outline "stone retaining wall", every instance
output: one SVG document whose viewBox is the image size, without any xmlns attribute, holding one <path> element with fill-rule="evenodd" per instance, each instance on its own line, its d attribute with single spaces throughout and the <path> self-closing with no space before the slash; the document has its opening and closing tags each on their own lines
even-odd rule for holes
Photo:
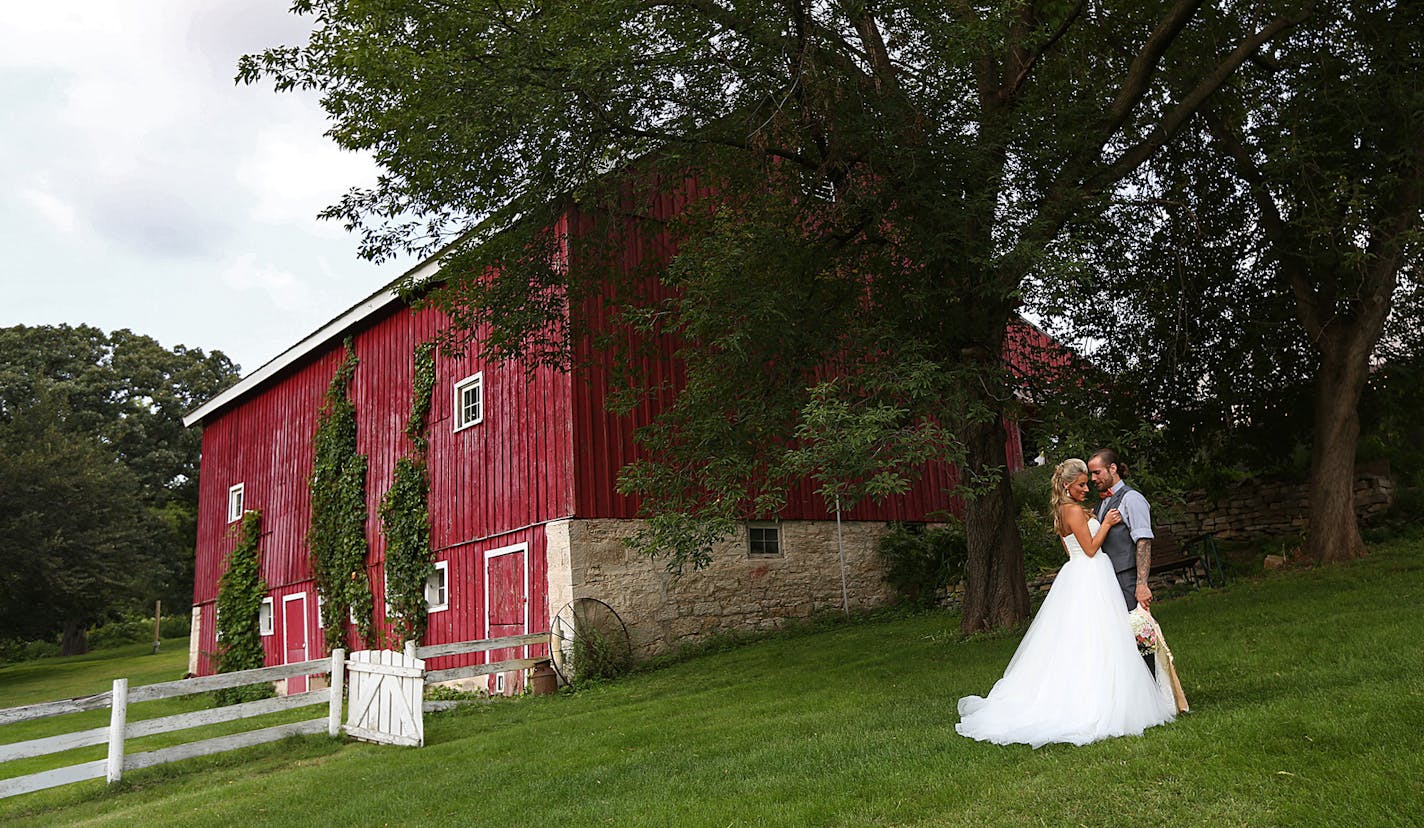
<svg viewBox="0 0 1424 828">
<path fill-rule="evenodd" d="M 1248 480 L 1236 485 L 1214 500 L 1202 492 L 1189 493 L 1186 505 L 1176 510 L 1182 514 L 1176 520 L 1159 522 L 1156 528 L 1170 532 L 1181 540 L 1207 532 L 1214 534 L 1219 541 L 1246 542 L 1267 538 L 1301 534 L 1307 525 L 1308 492 L 1306 483 L 1261 482 Z M 1354 489 L 1356 514 L 1362 523 L 1386 511 L 1393 500 L 1394 483 L 1387 471 L 1362 469 L 1355 474 Z"/>
<path fill-rule="evenodd" d="M 636 654 L 643 658 L 719 632 L 772 629 L 785 621 L 843 607 L 835 521 L 785 521 L 781 523 L 781 557 L 749 557 L 745 535 L 716 547 L 709 568 L 676 575 L 666 572 L 663 561 L 652 560 L 624 543 L 642 524 L 635 520 L 570 520 L 549 524 L 547 545 L 550 613 L 557 612 L 567 601 L 582 597 L 596 598 L 612 606 L 627 624 Z M 889 528 L 884 522 L 845 522 L 843 526 L 847 589 L 850 609 L 855 612 L 882 606 L 891 598 L 874 545 Z"/>
</svg>

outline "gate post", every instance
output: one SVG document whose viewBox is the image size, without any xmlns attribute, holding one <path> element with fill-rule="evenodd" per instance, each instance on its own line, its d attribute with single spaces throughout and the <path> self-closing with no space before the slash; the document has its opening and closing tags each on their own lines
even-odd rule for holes
<svg viewBox="0 0 1424 828">
<path fill-rule="evenodd" d="M 106 767 L 106 778 L 109 785 L 120 781 L 123 772 L 128 681 L 125 677 L 113 681 L 111 696 L 111 719 L 109 729 L 108 753 Z"/>
<path fill-rule="evenodd" d="M 345 648 L 334 648 L 331 655 L 329 690 L 328 727 L 328 735 L 334 737 L 340 734 L 345 666 Z"/>
</svg>

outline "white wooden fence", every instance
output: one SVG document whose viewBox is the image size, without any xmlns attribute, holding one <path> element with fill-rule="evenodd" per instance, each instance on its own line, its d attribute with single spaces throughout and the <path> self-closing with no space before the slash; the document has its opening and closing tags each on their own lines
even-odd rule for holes
<svg viewBox="0 0 1424 828">
<path fill-rule="evenodd" d="M 413 641 L 406 641 L 406 655 L 425 660 L 442 656 L 476 653 L 508 648 L 545 644 L 549 644 L 549 633 L 545 632 L 416 647 Z M 425 672 L 426 684 L 531 668 L 548 657 L 511 659 L 490 663 Z"/>
<path fill-rule="evenodd" d="M 353 737 L 372 742 L 418 747 L 423 746 L 423 716 L 424 662 L 409 654 L 383 650 L 353 652 L 346 665 L 350 675 L 350 699 L 346 732 Z"/>
<path fill-rule="evenodd" d="M 544 658 L 522 658 L 426 672 L 424 659 L 549 643 L 548 633 L 536 633 L 418 647 L 407 641 L 404 654 L 387 651 L 362 651 L 347 659 L 344 649 L 333 650 L 330 658 L 129 688 L 127 679 L 116 679 L 110 692 L 0 710 L 0 725 L 104 708 L 111 709 L 109 726 L 0 746 L 0 763 L 56 753 L 74 748 L 108 743 L 107 758 L 0 781 L 0 798 L 105 776 L 111 784 L 122 778 L 122 772 L 273 741 L 292 735 L 326 732 L 333 737 L 343 730 L 355 738 L 401 745 L 423 746 L 423 708 L 438 709 L 422 700 L 424 684 L 532 668 Z M 330 674 L 329 688 L 320 690 L 128 723 L 126 705 L 320 673 Z M 126 740 L 324 703 L 328 705 L 326 716 L 126 755 Z M 352 673 L 350 716 L 344 729 L 341 722 L 345 673 Z"/>
<path fill-rule="evenodd" d="M 0 710 L 0 725 L 108 707 L 111 713 L 109 726 L 0 746 L 0 762 L 46 755 L 79 747 L 108 743 L 107 758 L 0 781 L 0 798 L 7 797 L 103 776 L 111 783 L 118 781 L 126 771 L 278 740 L 290 735 L 317 733 L 325 730 L 334 737 L 339 731 L 342 706 L 345 652 L 339 649 L 325 659 L 148 685 L 129 690 L 127 679 L 116 679 L 110 692 Z M 175 697 L 317 673 L 330 673 L 330 685 L 327 689 L 128 723 L 127 704 Z M 319 704 L 328 704 L 326 716 L 177 745 L 126 756 L 126 740 Z"/>
</svg>

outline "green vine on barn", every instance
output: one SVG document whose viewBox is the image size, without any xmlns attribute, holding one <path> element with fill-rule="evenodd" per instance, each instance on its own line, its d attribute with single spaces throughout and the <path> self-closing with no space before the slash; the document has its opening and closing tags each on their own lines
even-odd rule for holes
<svg viewBox="0 0 1424 828">
<path fill-rule="evenodd" d="M 374 639 L 373 598 L 366 567 L 368 546 L 365 535 L 367 458 L 357 451 L 356 409 L 347 392 L 358 363 L 351 338 L 345 341 L 346 357 L 336 371 L 326 393 L 314 439 L 315 459 L 309 485 L 311 496 L 311 522 L 307 543 L 321 601 L 322 623 L 328 650 L 346 646 L 345 632 L 348 615 L 355 618 L 358 637 L 362 645 Z"/>
<path fill-rule="evenodd" d="M 430 544 L 428 501 L 429 486 L 426 465 L 428 442 L 426 434 L 435 380 L 433 343 L 422 343 L 415 349 L 411 411 L 405 432 L 415 448 L 415 457 L 402 457 L 395 466 L 392 484 L 382 500 L 380 511 L 386 543 L 385 560 L 386 592 L 393 640 L 419 640 L 424 636 L 427 623 L 426 582 L 435 571 Z"/>
<path fill-rule="evenodd" d="M 229 557 L 228 568 L 219 581 L 216 603 L 216 626 L 218 645 L 216 669 L 220 674 L 264 667 L 264 653 L 261 641 L 260 614 L 267 587 L 260 577 L 259 545 L 261 516 L 258 510 L 249 510 L 240 518 L 238 543 Z M 271 685 L 263 683 L 217 691 L 219 704 L 234 703 L 273 695 Z"/>
</svg>

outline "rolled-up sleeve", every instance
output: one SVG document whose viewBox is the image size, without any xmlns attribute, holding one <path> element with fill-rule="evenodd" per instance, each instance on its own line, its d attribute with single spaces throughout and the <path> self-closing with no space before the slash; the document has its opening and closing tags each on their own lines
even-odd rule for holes
<svg viewBox="0 0 1424 828">
<path fill-rule="evenodd" d="M 1144 539 L 1150 539 L 1155 537 L 1152 529 L 1150 507 L 1145 497 L 1139 492 L 1134 489 L 1125 494 L 1119 504 L 1118 509 L 1130 531 L 1133 541 Z"/>
</svg>

